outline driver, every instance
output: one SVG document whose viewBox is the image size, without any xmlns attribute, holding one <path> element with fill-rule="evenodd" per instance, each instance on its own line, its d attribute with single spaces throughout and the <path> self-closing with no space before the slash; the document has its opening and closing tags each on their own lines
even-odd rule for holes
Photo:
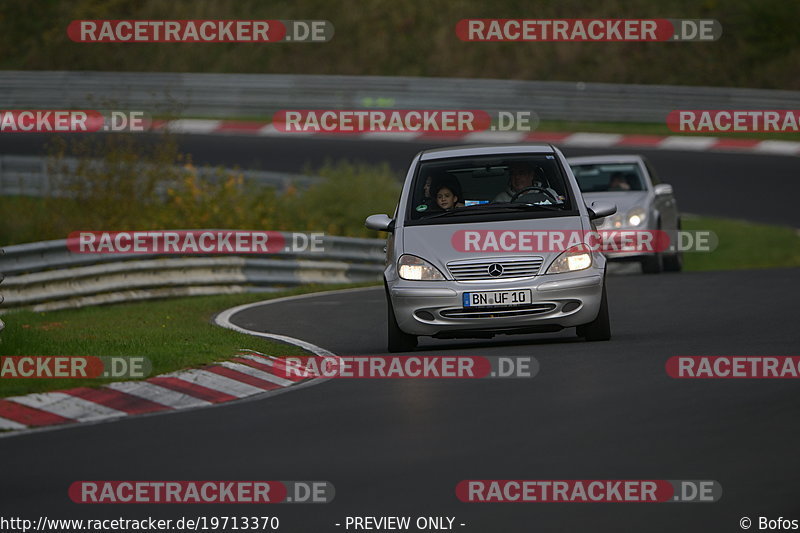
<svg viewBox="0 0 800 533">
<path fill-rule="evenodd" d="M 537 187 L 549 192 L 552 196 L 550 202 L 554 199 L 559 199 L 558 193 L 551 188 L 547 187 L 544 180 L 536 176 L 544 173 L 542 169 L 537 167 L 537 173 L 532 169 L 527 164 L 516 163 L 509 166 L 509 174 L 508 187 L 494 198 L 493 202 L 510 202 L 514 195 L 530 187 Z M 547 199 L 548 196 L 538 191 L 532 190 L 531 194 L 539 194 Z"/>
<path fill-rule="evenodd" d="M 611 191 L 630 190 L 631 187 L 627 180 L 625 175 L 621 172 L 616 172 L 612 174 L 609 185 L 608 190 Z"/>
</svg>

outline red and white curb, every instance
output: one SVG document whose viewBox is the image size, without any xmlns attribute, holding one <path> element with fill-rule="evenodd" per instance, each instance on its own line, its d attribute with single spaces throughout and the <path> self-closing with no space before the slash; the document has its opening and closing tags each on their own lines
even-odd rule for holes
<svg viewBox="0 0 800 533">
<path fill-rule="evenodd" d="M 94 422 L 151 413 L 209 406 L 282 390 L 307 381 L 303 378 L 287 378 L 286 373 L 279 370 L 284 366 L 283 359 L 244 349 L 233 359 L 199 368 L 164 374 L 141 381 L 117 382 L 98 388 L 77 388 L 53 392 L 37 393 L 0 399 L 0 430 L 20 430 L 83 422 Z"/>
<path fill-rule="evenodd" d="M 137 415 L 152 414 L 206 407 L 251 397 L 272 395 L 292 389 L 324 382 L 329 378 L 288 377 L 283 358 L 266 355 L 253 350 L 243 349 L 234 358 L 197 369 L 190 369 L 161 375 L 141 381 L 117 382 L 98 388 L 79 388 L 0 399 L 0 438 L 23 433 L 27 431 L 63 427 L 76 423 L 102 422 Z M 270 339 L 297 346 L 317 356 L 336 357 L 332 352 L 301 339 L 243 328 L 230 322 L 233 315 L 251 308 L 333 294 L 369 290 L 375 287 L 366 287 L 311 293 L 266 300 L 238 306 L 220 312 L 214 319 L 215 324 L 244 334 Z"/>
<path fill-rule="evenodd" d="M 672 135 L 668 136 L 600 133 L 537 132 L 502 132 L 496 131 L 435 133 L 431 132 L 316 133 L 279 131 L 270 123 L 216 120 L 182 119 L 170 121 L 155 121 L 154 129 L 167 129 L 172 132 L 183 134 L 224 134 L 292 138 L 314 137 L 359 140 L 415 141 L 443 140 L 461 143 L 501 143 L 546 142 L 561 146 L 589 148 L 634 147 L 652 149 L 702 151 L 740 151 L 773 155 L 800 155 L 800 142 L 790 141 Z"/>
</svg>

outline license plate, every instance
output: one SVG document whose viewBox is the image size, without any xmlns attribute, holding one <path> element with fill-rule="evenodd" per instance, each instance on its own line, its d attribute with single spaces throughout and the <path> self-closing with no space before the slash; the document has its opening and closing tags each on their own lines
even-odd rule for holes
<svg viewBox="0 0 800 533">
<path fill-rule="evenodd" d="M 463 293 L 463 307 L 499 307 L 523 305 L 532 303 L 532 292 L 529 288 L 522 290 L 491 291 L 481 292 L 471 292 Z"/>
</svg>

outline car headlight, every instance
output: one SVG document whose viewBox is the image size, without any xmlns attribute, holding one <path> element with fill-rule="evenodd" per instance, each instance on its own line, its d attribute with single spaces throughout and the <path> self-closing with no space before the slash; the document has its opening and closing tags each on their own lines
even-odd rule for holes
<svg viewBox="0 0 800 533">
<path fill-rule="evenodd" d="M 582 244 L 573 247 L 560 254 L 553 262 L 547 270 L 545 274 L 554 274 L 578 271 L 588 269 L 592 264 L 592 257 L 590 249 L 586 245 Z"/>
<path fill-rule="evenodd" d="M 445 279 L 441 272 L 435 267 L 426 261 L 416 256 L 406 254 L 401 256 L 398 262 L 398 271 L 399 275 L 402 279 L 416 281 L 444 281 Z"/>
<path fill-rule="evenodd" d="M 645 210 L 639 207 L 637 207 L 629 211 L 626 216 L 627 222 L 629 226 L 637 227 L 644 223 L 647 217 Z"/>
</svg>

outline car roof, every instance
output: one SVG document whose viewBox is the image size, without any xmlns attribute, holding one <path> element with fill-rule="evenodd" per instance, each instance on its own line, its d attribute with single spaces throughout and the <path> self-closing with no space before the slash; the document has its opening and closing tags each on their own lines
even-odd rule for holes
<svg viewBox="0 0 800 533">
<path fill-rule="evenodd" d="M 598 155 L 592 156 L 570 157 L 566 159 L 569 164 L 592 164 L 615 163 L 637 163 L 643 161 L 643 157 L 635 154 L 618 154 L 616 155 Z"/>
<path fill-rule="evenodd" d="M 455 157 L 465 157 L 489 155 L 521 154 L 525 153 L 538 154 L 554 154 L 555 151 L 552 145 L 544 143 L 528 143 L 524 144 L 500 145 L 495 144 L 489 145 L 462 146 L 441 148 L 426 150 L 421 153 L 420 159 L 424 161 Z"/>
</svg>

